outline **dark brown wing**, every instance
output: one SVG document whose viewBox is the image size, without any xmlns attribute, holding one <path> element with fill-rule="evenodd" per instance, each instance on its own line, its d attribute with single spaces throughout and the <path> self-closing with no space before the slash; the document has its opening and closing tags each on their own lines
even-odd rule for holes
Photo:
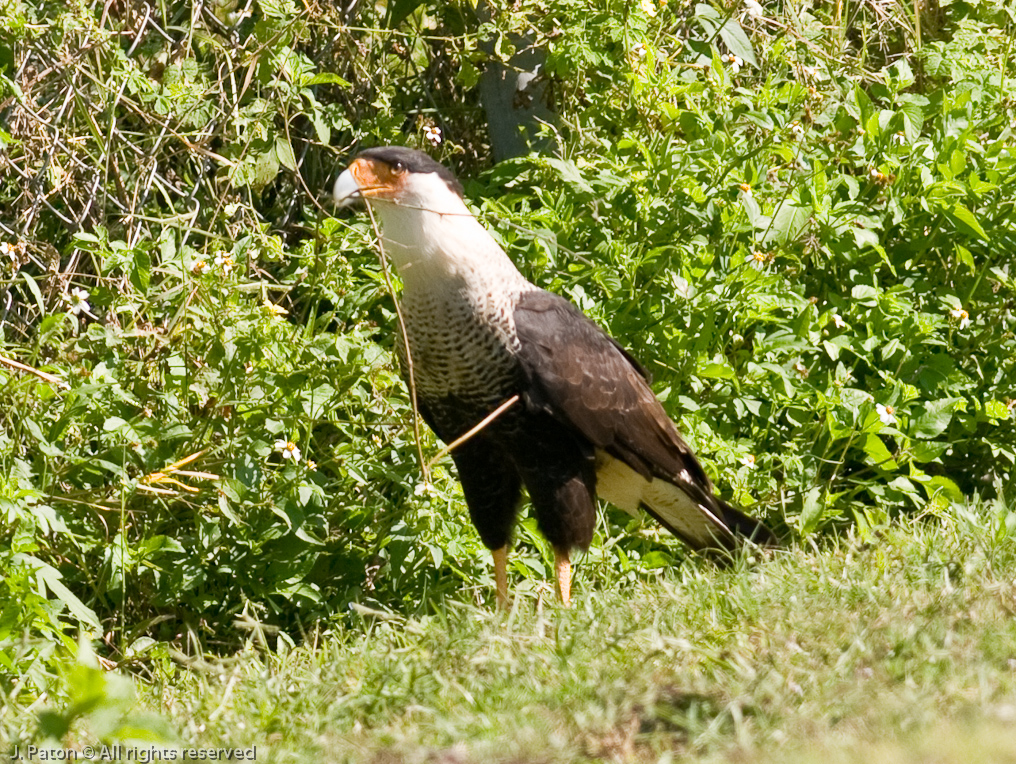
<svg viewBox="0 0 1016 764">
<path fill-rule="evenodd" d="M 526 396 L 530 405 L 545 410 L 579 430 L 597 446 L 619 458 L 648 480 L 654 476 L 673 481 L 684 470 L 705 490 L 712 491 L 711 483 L 650 388 L 645 370 L 615 341 L 567 300 L 551 293 L 539 291 L 522 294 L 514 315 L 520 346 L 519 357 L 527 383 Z"/>
<path fill-rule="evenodd" d="M 713 497 L 711 481 L 653 393 L 643 368 L 615 341 L 564 298 L 541 290 L 523 294 L 513 315 L 520 343 L 519 356 L 525 382 L 524 393 L 527 405 L 546 412 L 579 431 L 595 445 L 621 460 L 647 480 L 659 478 L 681 489 L 710 516 L 719 520 L 721 535 L 742 534 L 747 529 L 766 544 L 772 534 L 758 523 Z"/>
</svg>

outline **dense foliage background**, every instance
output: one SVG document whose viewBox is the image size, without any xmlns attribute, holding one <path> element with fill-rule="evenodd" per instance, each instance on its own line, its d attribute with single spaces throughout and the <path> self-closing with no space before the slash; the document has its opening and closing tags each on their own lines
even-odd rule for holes
<svg viewBox="0 0 1016 764">
<path fill-rule="evenodd" d="M 0 14 L 0 691 L 30 704 L 82 627 L 115 662 L 232 647 L 250 627 L 291 642 L 321 618 L 344 618 L 351 604 L 424 611 L 442 597 L 489 598 L 488 559 L 471 528 L 447 457 L 422 481 L 407 396 L 393 363 L 394 313 L 364 216 L 332 214 L 326 189 L 358 147 L 391 143 L 423 147 L 460 173 L 473 204 L 530 279 L 571 298 L 639 356 L 722 492 L 794 540 L 849 526 L 864 538 L 899 514 L 941 514 L 968 497 L 1012 499 L 1016 272 L 1013 46 L 1016 13 L 1006 2 L 654 2 L 523 1 L 508 5 L 430 2 L 325 6 L 281 0 L 204 4 L 5 1 Z M 578 567 L 578 587 L 594 586 L 606 570 L 635 581 L 676 563 L 685 551 L 656 528 L 605 508 L 596 543 Z M 521 597 L 542 597 L 549 551 L 526 521 L 512 562 Z M 543 110 L 520 128 L 532 152 L 499 151 L 491 124 L 528 111 L 536 98 Z M 500 108 L 481 101 L 484 72 L 517 72 L 530 72 Z M 424 432 L 426 456 L 439 445 Z"/>
</svg>

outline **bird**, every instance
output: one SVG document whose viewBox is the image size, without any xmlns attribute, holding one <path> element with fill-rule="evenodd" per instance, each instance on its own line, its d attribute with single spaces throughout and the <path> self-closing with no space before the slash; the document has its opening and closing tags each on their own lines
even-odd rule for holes
<svg viewBox="0 0 1016 764">
<path fill-rule="evenodd" d="M 380 221 L 382 250 L 403 281 L 400 302 L 405 341 L 395 343 L 404 377 L 411 370 L 418 410 L 426 423 L 451 449 L 471 521 L 493 557 L 497 606 L 508 609 L 507 558 L 512 531 L 520 510 L 523 486 L 535 512 L 538 528 L 553 549 L 557 596 L 566 607 L 571 601 L 573 550 L 586 551 L 594 537 L 597 496 L 634 515 L 643 510 L 692 548 L 722 559 L 748 541 L 764 548 L 777 545 L 777 536 L 764 524 L 716 497 L 712 482 L 652 390 L 648 373 L 632 354 L 567 299 L 530 283 L 464 202 L 463 187 L 449 169 L 421 151 L 399 146 L 383 146 L 362 150 L 334 181 L 333 198 L 340 209 L 364 200 Z"/>
</svg>

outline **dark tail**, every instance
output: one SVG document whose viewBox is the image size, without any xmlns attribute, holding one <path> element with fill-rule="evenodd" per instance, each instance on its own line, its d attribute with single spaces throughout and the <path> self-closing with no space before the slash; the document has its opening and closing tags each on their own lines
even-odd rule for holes
<svg viewBox="0 0 1016 764">
<path fill-rule="evenodd" d="M 759 546 L 770 548 L 778 547 L 780 543 L 778 538 L 773 531 L 760 521 L 747 515 L 716 497 L 716 503 L 723 513 L 723 520 L 739 540 L 748 540 Z"/>
</svg>

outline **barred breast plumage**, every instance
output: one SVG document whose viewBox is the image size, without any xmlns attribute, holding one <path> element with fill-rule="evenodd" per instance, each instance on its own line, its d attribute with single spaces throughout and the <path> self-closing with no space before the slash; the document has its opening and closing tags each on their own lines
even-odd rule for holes
<svg viewBox="0 0 1016 764">
<path fill-rule="evenodd" d="M 504 397 L 517 385 L 518 343 L 513 317 L 519 291 L 495 293 L 461 284 L 457 289 L 434 291 L 407 288 L 402 297 L 402 309 L 407 331 L 417 392 L 421 397 L 434 400 L 452 396 L 485 401 L 499 396 Z M 407 367 L 403 343 L 396 342 L 404 371 Z"/>
</svg>

